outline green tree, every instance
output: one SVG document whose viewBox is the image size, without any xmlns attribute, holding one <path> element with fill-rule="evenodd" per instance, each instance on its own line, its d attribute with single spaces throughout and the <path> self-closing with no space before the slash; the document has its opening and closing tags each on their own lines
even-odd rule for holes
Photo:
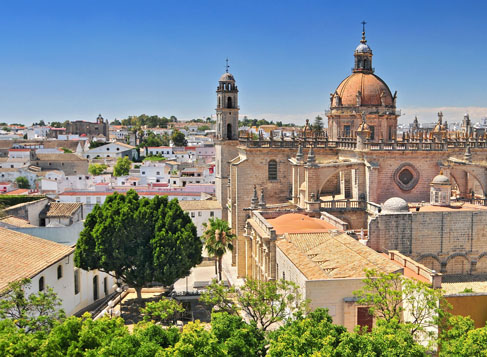
<svg viewBox="0 0 487 357">
<path fill-rule="evenodd" d="M 119 157 L 114 167 L 113 175 L 117 177 L 121 176 L 125 176 L 129 174 L 131 167 L 132 162 L 131 162 L 129 158 L 125 156 L 126 157 Z"/>
<path fill-rule="evenodd" d="M 342 335 L 340 339 L 340 343 L 331 355 L 343 357 L 395 356 L 414 357 L 423 357 L 427 355 L 425 347 L 416 342 L 410 332 L 410 325 L 398 323 L 397 319 L 392 319 L 391 321 L 377 320 L 377 326 L 373 328 L 371 332 L 367 333 L 363 330 L 357 327 L 354 332 L 347 332 Z"/>
<path fill-rule="evenodd" d="M 122 125 L 120 120 L 116 119 L 114 119 L 111 123 L 110 121 L 110 125 Z"/>
<path fill-rule="evenodd" d="M 233 241 L 235 236 L 228 224 L 228 222 L 218 218 L 210 218 L 208 222 L 203 224 L 205 228 L 203 235 L 203 239 L 205 244 L 205 247 L 209 255 L 217 259 L 217 272 L 219 281 L 222 281 L 222 263 L 223 255 L 228 251 L 233 251 Z"/>
<path fill-rule="evenodd" d="M 93 149 L 104 145 L 107 143 L 103 142 L 91 141 L 89 147 L 89 149 Z"/>
<path fill-rule="evenodd" d="M 322 131 L 324 126 L 323 125 L 323 118 L 321 116 L 317 116 L 314 121 L 313 127 L 313 131 L 314 131 L 318 133 Z"/>
<path fill-rule="evenodd" d="M 309 314 L 305 317 L 301 316 L 295 320 L 288 323 L 279 329 L 270 334 L 268 356 L 310 356 L 316 353 L 321 353 L 321 355 L 332 355 L 340 343 L 341 336 L 346 332 L 346 328 L 342 326 L 334 325 L 327 309 L 323 309 L 319 308 Z"/>
<path fill-rule="evenodd" d="M 184 327 L 179 340 L 174 346 L 165 350 L 164 356 L 187 357 L 193 356 L 212 357 L 226 356 L 221 344 L 219 342 L 217 338 L 198 321 L 194 322 L 191 322 L 184 326 Z"/>
<path fill-rule="evenodd" d="M 450 316 L 448 323 L 448 327 L 442 330 L 440 341 L 441 351 L 441 356 L 483 356 L 487 355 L 487 328 L 475 329 L 474 322 L 470 317 L 456 316 Z"/>
<path fill-rule="evenodd" d="M 63 123 L 56 121 L 52 122 L 51 122 L 50 126 L 54 128 L 61 128 L 63 127 Z"/>
<path fill-rule="evenodd" d="M 234 287 L 226 287 L 223 283 L 219 282 L 215 279 L 213 279 L 212 282 L 200 296 L 200 300 L 207 305 L 214 311 L 224 312 L 228 314 L 235 314 L 239 311 L 238 307 L 235 302 L 236 300 L 236 291 Z"/>
<path fill-rule="evenodd" d="M 25 290 L 30 287 L 31 282 L 29 278 L 9 283 L 7 291 L 0 300 L 0 319 L 7 319 L 12 321 L 18 328 L 23 329 L 26 333 L 41 331 L 47 331 L 51 329 L 57 321 L 62 320 L 65 316 L 64 311 L 59 308 L 61 303 L 57 296 L 49 286 L 43 291 L 26 296 Z"/>
<path fill-rule="evenodd" d="M 89 173 L 95 176 L 100 175 L 107 169 L 107 165 L 103 164 L 90 164 L 88 170 Z"/>
<path fill-rule="evenodd" d="M 428 284 L 407 278 L 398 273 L 388 273 L 378 272 L 374 270 L 366 270 L 366 277 L 363 281 L 365 286 L 353 293 L 358 297 L 358 303 L 370 306 L 369 312 L 375 317 L 389 322 L 393 321 L 404 322 L 403 313 L 406 309 L 409 316 L 408 322 L 411 329 L 409 333 L 418 338 L 433 337 L 430 332 L 442 324 L 445 319 L 447 319 L 449 306 L 443 297 L 443 292 L 439 289 L 432 289 Z"/>
<path fill-rule="evenodd" d="M 86 219 L 84 228 L 76 244 L 75 257 L 75 265 L 87 270 L 96 269 L 112 274 L 136 290 L 138 299 L 141 299 L 141 289 L 148 282 L 156 281 L 166 286 L 172 285 L 176 280 L 189 274 L 191 268 L 201 262 L 201 256 L 202 244 L 196 233 L 196 228 L 187 213 L 182 210 L 176 198 L 168 202 L 167 196 L 157 196 L 152 199 L 140 198 L 134 190 L 129 190 L 126 195 L 115 193 L 107 197 L 102 206 L 96 206 Z"/>
<path fill-rule="evenodd" d="M 181 146 L 179 147 L 185 146 L 187 145 L 187 141 L 184 134 L 181 131 L 177 130 L 172 131 L 171 140 L 173 142 L 174 146 Z"/>
<path fill-rule="evenodd" d="M 30 188 L 30 184 L 28 180 L 25 176 L 20 176 L 16 178 L 15 181 L 18 187 L 19 188 L 24 189 L 28 189 Z"/>
<path fill-rule="evenodd" d="M 145 307 L 140 309 L 144 321 L 148 321 L 165 323 L 170 322 L 174 323 L 174 319 L 177 315 L 177 314 L 185 311 L 184 307 L 176 300 L 171 298 L 161 297 L 160 300 L 146 303 Z"/>
<path fill-rule="evenodd" d="M 295 283 L 285 280 L 263 281 L 247 279 L 245 283 L 239 290 L 238 302 L 245 314 L 261 329 L 265 331 L 274 324 L 303 315 L 308 312 L 308 301 L 303 299 L 299 291 L 299 287 Z"/>
<path fill-rule="evenodd" d="M 241 316 L 229 314 L 225 312 L 212 313 L 211 324 L 211 331 L 221 345 L 226 355 L 246 357 L 260 356 L 264 355 L 266 341 L 263 332 L 256 327 L 255 323 L 246 323 Z"/>
</svg>

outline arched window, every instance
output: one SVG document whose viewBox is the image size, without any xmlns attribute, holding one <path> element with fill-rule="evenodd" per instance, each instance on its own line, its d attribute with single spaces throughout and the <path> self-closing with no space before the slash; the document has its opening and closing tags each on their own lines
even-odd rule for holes
<svg viewBox="0 0 487 357">
<path fill-rule="evenodd" d="M 228 140 L 232 140 L 232 126 L 229 122 L 227 125 L 227 138 Z"/>
<path fill-rule="evenodd" d="M 57 279 L 61 279 L 63 275 L 62 265 L 58 265 L 57 270 Z"/>
<path fill-rule="evenodd" d="M 221 106 L 221 99 L 222 98 L 218 97 L 218 108 L 222 107 Z"/>
<path fill-rule="evenodd" d="M 40 277 L 39 280 L 39 290 L 40 292 L 44 290 L 44 277 Z"/>
<path fill-rule="evenodd" d="M 270 160 L 268 163 L 268 180 L 277 180 L 277 162 L 274 160 Z"/>
<path fill-rule="evenodd" d="M 227 108 L 232 108 L 232 99 L 233 98 L 229 97 L 227 99 Z"/>
</svg>

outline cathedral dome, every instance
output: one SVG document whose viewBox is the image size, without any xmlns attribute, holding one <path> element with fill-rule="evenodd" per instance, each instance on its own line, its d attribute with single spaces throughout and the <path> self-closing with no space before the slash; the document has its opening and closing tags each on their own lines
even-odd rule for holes
<svg viewBox="0 0 487 357">
<path fill-rule="evenodd" d="M 383 205 L 383 212 L 386 213 L 392 213 L 409 212 L 409 208 L 408 204 L 404 199 L 397 197 L 393 197 L 387 200 L 386 200 L 384 204 Z"/>
<path fill-rule="evenodd" d="M 365 73 L 357 72 L 352 74 L 342 81 L 336 90 L 336 94 L 338 94 L 340 98 L 340 102 L 341 106 L 357 106 L 357 95 L 360 90 L 361 95 L 360 105 L 365 106 L 394 106 L 394 101 L 390 89 L 384 81 L 373 73 Z"/>
<path fill-rule="evenodd" d="M 235 81 L 234 76 L 231 74 L 227 72 L 225 73 L 221 76 L 221 77 L 219 81 L 221 82 L 222 81 Z"/>
</svg>

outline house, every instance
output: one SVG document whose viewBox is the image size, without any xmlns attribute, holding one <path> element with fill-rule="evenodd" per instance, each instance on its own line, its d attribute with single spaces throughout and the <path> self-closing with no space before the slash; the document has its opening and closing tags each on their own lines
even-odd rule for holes
<svg viewBox="0 0 487 357">
<path fill-rule="evenodd" d="M 207 223 L 210 218 L 222 218 L 222 209 L 221 205 L 218 201 L 214 200 L 201 200 L 197 201 L 180 201 L 179 203 L 182 209 L 189 214 L 191 218 L 197 229 L 198 236 L 202 236 L 205 229 L 204 223 Z"/>
<path fill-rule="evenodd" d="M 8 287 L 8 283 L 27 278 L 31 279 L 31 284 L 25 291 L 26 295 L 45 291 L 48 287 L 52 288 L 61 301 L 61 307 L 67 315 L 71 315 L 101 298 L 112 293 L 115 279 L 107 274 L 96 270 L 90 271 L 85 271 L 74 266 L 74 248 L 69 246 L 53 242 L 26 234 L 0 227 L 0 249 L 2 261 L 0 265 L 0 292 L 4 292 Z"/>
<path fill-rule="evenodd" d="M 83 208 L 81 203 L 69 203 L 51 202 L 40 214 L 41 226 L 51 227 L 68 226 L 72 225 L 73 223 L 81 221 L 83 217 Z"/>
<path fill-rule="evenodd" d="M 76 155 L 72 153 L 63 153 L 61 154 L 36 154 L 36 159 L 32 161 L 32 165 L 34 165 L 44 170 L 59 170 L 64 172 L 66 176 L 81 174 L 82 175 L 88 175 L 88 168 L 89 164 L 87 160 Z"/>
<path fill-rule="evenodd" d="M 13 190 L 13 184 L 10 182 L 0 182 L 0 193 L 5 193 Z"/>
<path fill-rule="evenodd" d="M 133 146 L 124 143 L 118 142 L 113 142 L 115 143 L 110 143 L 88 150 L 83 153 L 83 157 L 87 159 L 104 158 L 112 158 L 127 157 L 131 160 L 138 159 L 138 153 L 137 149 Z"/>
</svg>

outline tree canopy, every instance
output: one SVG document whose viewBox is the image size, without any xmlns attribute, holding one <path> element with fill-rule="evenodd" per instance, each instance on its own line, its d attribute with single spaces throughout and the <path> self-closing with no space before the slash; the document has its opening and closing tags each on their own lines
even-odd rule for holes
<svg viewBox="0 0 487 357">
<path fill-rule="evenodd" d="M 188 214 L 183 211 L 176 199 L 169 201 L 167 196 L 156 196 L 152 199 L 140 198 L 134 190 L 129 190 L 126 195 L 115 193 L 107 197 L 102 206 L 96 206 L 86 219 L 84 228 L 76 245 L 75 256 L 75 266 L 88 270 L 97 269 L 114 275 L 136 290 L 139 298 L 142 288 L 146 283 L 156 281 L 168 287 L 180 278 L 188 275 L 191 268 L 201 262 L 202 244 L 196 233 L 196 228 Z"/>
<path fill-rule="evenodd" d="M 103 164 L 90 164 L 88 170 L 89 173 L 95 176 L 100 175 L 107 169 L 107 165 Z"/>
<path fill-rule="evenodd" d="M 171 135 L 171 141 L 173 142 L 174 146 L 185 146 L 187 145 L 187 141 L 184 134 L 180 131 L 178 130 L 174 130 Z"/>
<path fill-rule="evenodd" d="M 19 188 L 24 189 L 28 189 L 30 188 L 30 184 L 28 180 L 25 176 L 20 176 L 16 178 L 15 181 L 18 187 Z"/>
<path fill-rule="evenodd" d="M 117 177 L 121 176 L 125 176 L 129 174 L 131 167 L 132 162 L 131 162 L 129 158 L 125 156 L 126 157 L 119 157 L 114 167 L 113 175 Z"/>
</svg>

